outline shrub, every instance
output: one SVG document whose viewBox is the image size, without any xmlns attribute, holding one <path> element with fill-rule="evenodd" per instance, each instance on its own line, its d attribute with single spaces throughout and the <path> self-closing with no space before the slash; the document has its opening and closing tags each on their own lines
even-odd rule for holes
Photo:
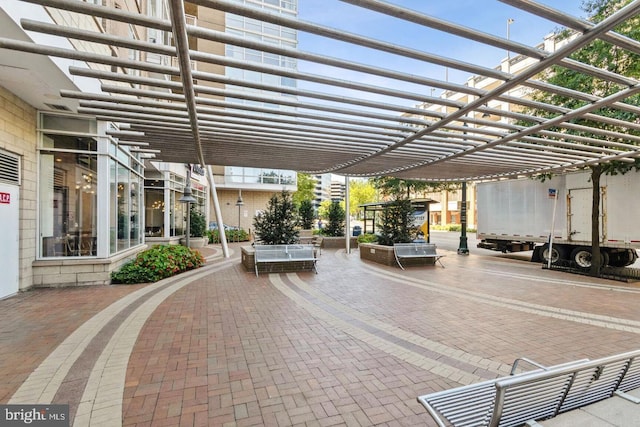
<svg viewBox="0 0 640 427">
<path fill-rule="evenodd" d="M 197 268 L 204 264 L 204 259 L 200 252 L 191 249 L 181 245 L 156 245 L 149 249 L 139 253 L 135 259 L 126 263 L 117 271 L 111 272 L 111 277 L 112 283 L 130 284 L 155 282 L 182 272 Z"/>
<path fill-rule="evenodd" d="M 204 237 L 207 227 L 205 216 L 201 212 L 197 210 L 192 207 L 190 211 L 190 237 Z"/>
<path fill-rule="evenodd" d="M 412 223 L 414 210 L 409 199 L 399 198 L 384 205 L 381 215 L 381 230 L 378 238 L 378 242 L 383 245 L 391 246 L 395 243 L 406 243 L 412 241 L 411 235 L 415 232 L 415 228 Z"/>
<path fill-rule="evenodd" d="M 342 207 L 339 202 L 333 201 L 328 209 L 327 218 L 328 222 L 326 226 L 323 230 L 323 234 L 327 236 L 338 237 L 344 236 L 345 228 L 345 211 Z"/>
<path fill-rule="evenodd" d="M 376 242 L 378 238 L 375 234 L 369 233 L 365 233 L 367 234 L 362 234 L 357 237 L 358 244 L 359 243 L 372 243 Z"/>
<path fill-rule="evenodd" d="M 457 232 L 461 231 L 461 225 L 459 224 L 449 224 L 443 225 L 437 224 L 433 224 L 429 226 L 431 230 L 448 231 L 457 231 Z M 475 228 L 471 227 L 467 227 L 467 232 L 471 233 L 475 233 L 477 231 Z"/>
<path fill-rule="evenodd" d="M 243 229 L 238 230 L 225 230 L 225 234 L 227 241 L 231 242 L 238 241 L 248 241 L 249 237 L 248 233 Z M 208 230 L 209 243 L 220 243 L 220 238 L 219 229 L 213 230 Z"/>
<path fill-rule="evenodd" d="M 314 214 L 314 210 L 311 201 L 307 200 L 303 200 L 300 204 L 298 211 L 299 220 L 300 222 L 300 226 L 304 229 L 313 229 Z"/>
<path fill-rule="evenodd" d="M 271 245 L 276 244 L 288 244 L 295 243 L 298 239 L 298 232 L 296 229 L 297 220 L 295 207 L 289 192 L 283 191 L 282 193 L 273 195 L 269 201 L 265 211 L 255 217 L 253 223 L 255 231 L 257 235 L 263 244 Z"/>
</svg>

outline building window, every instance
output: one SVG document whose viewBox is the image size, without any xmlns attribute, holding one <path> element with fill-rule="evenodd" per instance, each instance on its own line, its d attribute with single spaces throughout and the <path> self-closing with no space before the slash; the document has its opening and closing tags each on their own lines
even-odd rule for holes
<svg viewBox="0 0 640 427">
<path fill-rule="evenodd" d="M 71 152 L 43 150 L 40 153 L 40 191 L 39 210 L 42 257 L 63 256 L 95 256 L 97 248 L 97 187 L 98 181 L 97 154 L 88 152 Z M 63 135 L 45 134 L 44 139 L 48 145 L 58 147 L 76 139 Z M 95 146 L 88 138 L 84 138 L 84 143 Z"/>
<path fill-rule="evenodd" d="M 145 236 L 150 237 L 164 237 L 164 228 L 165 202 L 164 198 L 165 192 L 163 186 L 163 181 L 159 180 L 145 180 Z"/>
<path fill-rule="evenodd" d="M 148 179 L 144 180 L 145 203 L 145 236 L 167 238 L 181 236 L 185 234 L 187 206 L 180 201 L 186 183 L 185 178 L 174 173 L 164 172 L 154 179 Z M 206 187 L 192 180 L 192 195 L 198 201 L 191 207 L 203 213 L 206 200 Z"/>
<path fill-rule="evenodd" d="M 39 178 L 39 256 L 44 258 L 55 257 L 71 257 L 102 256 L 143 243 L 139 231 L 139 220 L 138 208 L 142 198 L 137 190 L 141 181 L 139 160 L 115 146 L 114 142 L 107 137 L 99 137 L 95 120 L 69 116 L 42 113 L 40 117 Z M 105 227 L 99 228 L 100 219 L 110 226 L 111 234 Z M 100 188 L 105 195 L 99 198 Z M 126 190 L 126 199 L 121 200 Z"/>
</svg>

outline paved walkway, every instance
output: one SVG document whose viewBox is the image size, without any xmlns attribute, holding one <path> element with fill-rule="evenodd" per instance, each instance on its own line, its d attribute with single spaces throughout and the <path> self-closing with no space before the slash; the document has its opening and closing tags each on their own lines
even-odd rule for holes
<svg viewBox="0 0 640 427">
<path fill-rule="evenodd" d="M 34 290 L 0 301 L 0 403 L 69 403 L 75 426 L 228 426 L 435 425 L 415 398 L 421 394 L 505 375 L 516 358 L 526 356 L 548 366 L 583 358 L 597 358 L 640 348 L 640 284 L 605 281 L 542 269 L 538 265 L 496 256 L 461 256 L 443 250 L 445 267 L 394 268 L 360 261 L 358 252 L 323 250 L 317 273 L 256 275 L 239 265 L 239 246 L 232 244 L 233 257 L 226 261 L 214 245 L 202 250 L 209 260 L 204 268 L 153 284 Z M 635 405 L 627 418 L 609 418 L 595 425 L 638 426 L 640 418 L 640 405 Z M 556 422 L 553 426 L 579 424 Z"/>
</svg>

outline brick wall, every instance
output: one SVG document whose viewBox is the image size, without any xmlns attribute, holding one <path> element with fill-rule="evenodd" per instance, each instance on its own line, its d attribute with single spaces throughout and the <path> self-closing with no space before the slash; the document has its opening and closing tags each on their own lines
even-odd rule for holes
<svg viewBox="0 0 640 427">
<path fill-rule="evenodd" d="M 368 244 L 362 243 L 359 247 L 360 257 L 362 260 L 366 260 L 389 266 L 398 266 L 394 253 L 393 247 L 374 244 Z M 417 266 L 434 265 L 436 261 L 432 258 L 406 258 L 401 260 L 403 267 Z"/>
<path fill-rule="evenodd" d="M 299 271 L 308 271 L 313 270 L 313 261 L 289 261 L 287 262 L 276 262 L 262 263 L 258 265 L 258 273 L 275 273 Z M 241 262 L 247 271 L 255 272 L 255 260 L 254 249 L 250 246 L 243 246 L 241 249 Z"/>
</svg>

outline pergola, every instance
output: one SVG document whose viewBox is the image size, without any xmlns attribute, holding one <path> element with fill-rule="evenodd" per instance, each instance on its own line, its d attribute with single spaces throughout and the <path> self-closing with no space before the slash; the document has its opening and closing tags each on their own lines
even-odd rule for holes
<svg viewBox="0 0 640 427">
<path fill-rule="evenodd" d="M 76 0 L 23 0 L 28 2 L 172 33 L 173 46 L 30 20 L 21 22 L 23 29 L 108 46 L 141 51 L 144 57 L 159 56 L 170 58 L 173 66 L 72 49 L 63 49 L 10 38 L 0 38 L 0 49 L 86 61 L 91 67 L 70 67 L 70 74 L 99 79 L 102 93 L 61 90 L 62 97 L 78 100 L 77 112 L 123 124 L 111 133 L 122 143 L 155 153 L 157 158 L 169 162 L 291 169 L 311 173 L 334 173 L 346 176 L 370 176 L 391 175 L 402 178 L 441 181 L 464 181 L 567 171 L 614 160 L 632 163 L 639 154 L 640 108 L 624 101 L 640 92 L 639 81 L 568 57 L 599 38 L 627 52 L 640 53 L 640 43 L 612 31 L 640 12 L 640 1 L 635 1 L 597 25 L 528 0 L 500 1 L 576 31 L 577 35 L 552 52 L 441 20 L 379 0 L 340 0 L 414 25 L 445 32 L 532 60 L 531 65 L 517 73 L 491 68 L 293 18 L 229 0 L 189 0 L 195 5 L 251 18 L 346 43 L 350 49 L 371 49 L 496 80 L 489 90 L 395 69 L 393 61 L 375 66 L 323 54 L 283 47 L 187 23 L 183 0 L 168 0 L 171 20 L 162 20 L 137 13 Z M 383 86 L 336 77 L 335 73 L 315 74 L 236 59 L 189 47 L 189 39 L 244 47 L 257 51 L 382 78 L 391 83 Z M 569 68 L 592 78 L 609 82 L 617 89 L 606 97 L 547 84 L 538 77 L 555 65 Z M 297 80 L 299 87 L 285 87 L 239 80 L 192 68 L 194 63 L 233 67 Z M 514 93 L 529 93 L 537 89 L 581 101 L 584 106 L 573 110 L 534 101 Z M 595 114 L 602 108 L 628 113 L 629 121 Z M 451 97 L 433 96 L 433 88 L 464 95 L 459 102 Z M 610 130 L 574 123 L 580 118 L 609 126 Z M 553 119 L 530 115 L 529 110 L 553 112 Z M 300 82 L 311 82 L 328 90 L 305 90 Z M 396 100 L 391 102 L 372 101 L 372 94 Z M 508 104 L 510 109 L 490 108 L 495 101 Z M 410 83 L 419 90 L 402 90 L 402 83 Z M 418 103 L 443 108 L 416 108 Z M 327 0 L 327 10 L 339 0 Z"/>
</svg>

